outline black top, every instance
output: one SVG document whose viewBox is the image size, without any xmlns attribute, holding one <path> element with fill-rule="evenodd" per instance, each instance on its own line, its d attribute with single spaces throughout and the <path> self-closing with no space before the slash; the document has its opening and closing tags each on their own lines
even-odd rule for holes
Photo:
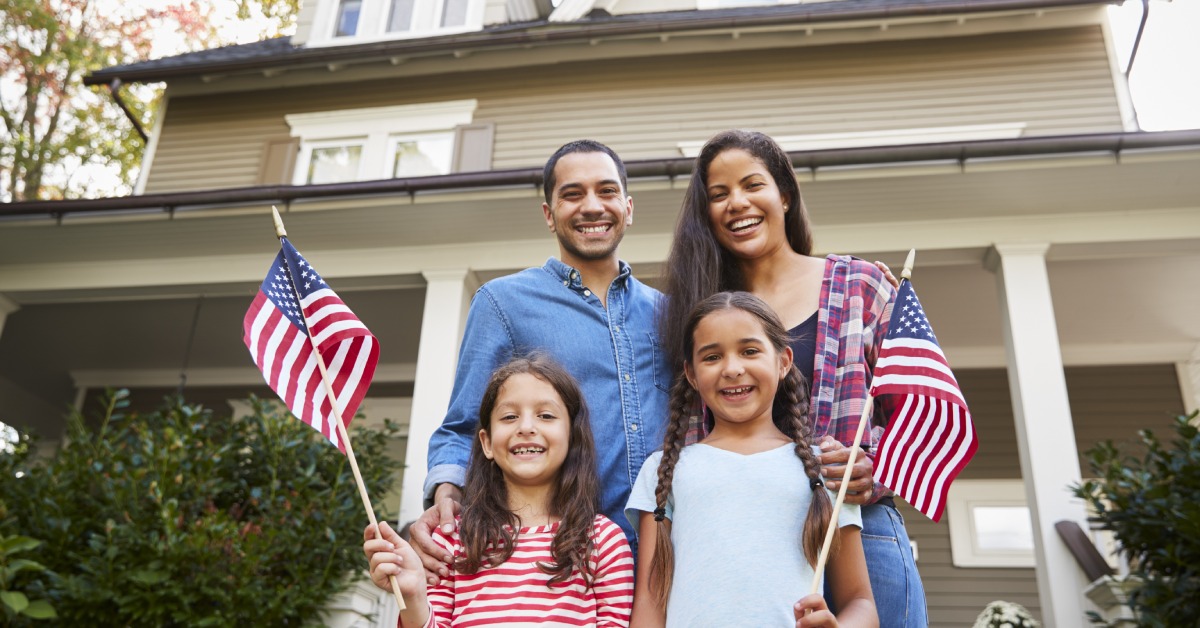
<svg viewBox="0 0 1200 628">
<path fill-rule="evenodd" d="M 807 382 L 810 390 L 810 397 L 813 380 L 815 357 L 815 343 L 818 319 L 818 313 L 814 312 L 809 318 L 789 331 L 790 340 L 789 344 L 793 352 L 794 363 Z"/>
</svg>

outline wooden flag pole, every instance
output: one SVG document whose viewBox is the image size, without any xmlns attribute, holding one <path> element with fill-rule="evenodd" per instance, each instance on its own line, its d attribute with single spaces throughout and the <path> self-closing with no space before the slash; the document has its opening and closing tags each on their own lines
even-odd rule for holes
<svg viewBox="0 0 1200 628">
<path fill-rule="evenodd" d="M 821 589 L 824 570 L 828 557 L 834 535 L 838 528 L 838 517 L 846 495 L 848 485 L 856 459 L 856 452 L 861 442 L 873 405 L 874 397 L 868 394 L 858 423 L 853 443 L 850 447 L 850 452 L 841 481 L 834 505 L 831 517 L 820 553 L 814 571 L 814 576 L 810 594 L 818 593 Z M 915 259 L 915 249 L 910 249 L 901 274 L 901 280 L 910 279 Z"/>
<path fill-rule="evenodd" d="M 338 435 L 345 447 L 351 469 L 361 499 L 370 523 L 375 527 L 377 540 L 382 538 L 372 504 L 363 481 L 342 417 L 342 412 L 339 406 L 327 373 L 327 369 L 315 339 L 307 333 L 325 389 L 335 416 Z M 401 611 L 405 610 L 406 606 L 396 576 L 392 575 L 389 578 L 393 595 Z M 276 207 L 272 206 L 276 235 L 281 239 L 287 235 L 280 215 Z M 301 300 L 293 279 L 290 283 L 298 304 Z M 301 305 L 300 312 L 306 327 L 310 327 Z"/>
</svg>

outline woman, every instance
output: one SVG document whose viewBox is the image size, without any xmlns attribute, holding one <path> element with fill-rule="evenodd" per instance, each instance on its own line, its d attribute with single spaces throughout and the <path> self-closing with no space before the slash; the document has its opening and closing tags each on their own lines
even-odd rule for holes
<svg viewBox="0 0 1200 628">
<path fill-rule="evenodd" d="M 869 385 L 875 358 L 887 325 L 896 282 L 886 268 L 843 256 L 813 257 L 809 222 L 788 156 L 774 141 L 762 133 L 734 130 L 715 135 L 701 150 L 687 190 L 666 269 L 668 299 L 659 324 L 665 353 L 677 376 L 685 358 L 682 322 L 697 303 L 717 292 L 732 290 L 750 291 L 771 305 L 790 331 L 794 360 L 811 387 L 813 434 L 824 435 L 822 461 L 830 490 L 837 490 L 842 468 L 827 466 L 848 460 L 849 448 Z M 924 592 L 904 525 L 888 491 L 872 481 L 872 460 L 860 454 L 848 487 L 847 502 L 862 504 L 864 552 L 881 627 L 927 626 Z M 864 449 L 877 442 L 884 429 L 877 424 L 864 438 Z M 874 418 L 885 417 L 885 411 L 877 406 Z"/>
</svg>

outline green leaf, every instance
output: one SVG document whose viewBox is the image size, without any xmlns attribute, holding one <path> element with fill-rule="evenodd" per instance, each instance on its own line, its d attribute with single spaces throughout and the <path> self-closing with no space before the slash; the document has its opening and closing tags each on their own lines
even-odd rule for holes
<svg viewBox="0 0 1200 628">
<path fill-rule="evenodd" d="M 5 582 L 11 582 L 15 575 L 23 571 L 44 571 L 45 567 L 41 564 L 32 560 L 22 559 L 15 559 L 10 561 L 2 569 L 3 576 L 0 581 Z"/>
<path fill-rule="evenodd" d="M 34 619 L 46 619 L 57 618 L 58 616 L 54 608 L 45 600 L 35 600 L 28 605 L 21 613 Z"/>
<path fill-rule="evenodd" d="M 0 591 L 0 601 L 17 613 L 21 612 L 29 606 L 29 602 L 27 598 L 23 593 L 11 591 Z"/>
<path fill-rule="evenodd" d="M 29 537 L 16 535 L 4 538 L 0 543 L 0 548 L 6 556 L 33 549 L 42 544 L 43 542 Z"/>
<path fill-rule="evenodd" d="M 167 579 L 168 575 L 164 572 L 152 570 L 140 570 L 129 574 L 129 578 L 140 584 L 149 586 L 158 584 Z"/>
</svg>

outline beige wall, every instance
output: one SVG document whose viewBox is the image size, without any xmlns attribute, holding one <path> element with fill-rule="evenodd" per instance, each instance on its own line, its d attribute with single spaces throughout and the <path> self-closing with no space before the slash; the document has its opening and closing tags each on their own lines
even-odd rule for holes
<svg viewBox="0 0 1200 628">
<path fill-rule="evenodd" d="M 994 123 L 1024 122 L 1026 136 L 1121 131 L 1121 123 L 1100 28 L 1080 28 L 969 37 L 573 63 L 510 70 L 387 80 L 241 94 L 172 98 L 145 193 L 256 185 L 266 145 L 289 137 L 284 114 L 471 98 L 479 99 L 475 120 L 495 123 L 494 168 L 537 166 L 562 142 L 579 137 L 593 137 L 612 145 L 626 160 L 678 156 L 677 142 L 702 140 L 727 127 L 749 127 L 779 136 Z"/>
<path fill-rule="evenodd" d="M 1173 364 L 1154 365 L 1070 367 L 1065 370 L 1083 477 L 1089 477 L 1089 469 L 1082 455 L 1099 441 L 1111 439 L 1136 456 L 1142 454 L 1136 431 L 1149 428 L 1162 437 L 1169 433 L 1172 417 L 1183 412 L 1178 381 Z M 932 628 L 956 628 L 970 625 L 988 602 L 999 599 L 1023 604 L 1040 618 L 1036 581 L 1033 568 L 962 568 L 952 565 L 948 518 L 935 524 L 906 504 L 901 507 L 911 537 L 918 545 L 918 565 L 927 593 Z M 1012 479 L 1021 477 L 1007 378 L 1004 369 L 958 370 L 956 373 L 975 422 L 980 445 L 978 454 L 959 477 L 969 479 Z"/>
</svg>

